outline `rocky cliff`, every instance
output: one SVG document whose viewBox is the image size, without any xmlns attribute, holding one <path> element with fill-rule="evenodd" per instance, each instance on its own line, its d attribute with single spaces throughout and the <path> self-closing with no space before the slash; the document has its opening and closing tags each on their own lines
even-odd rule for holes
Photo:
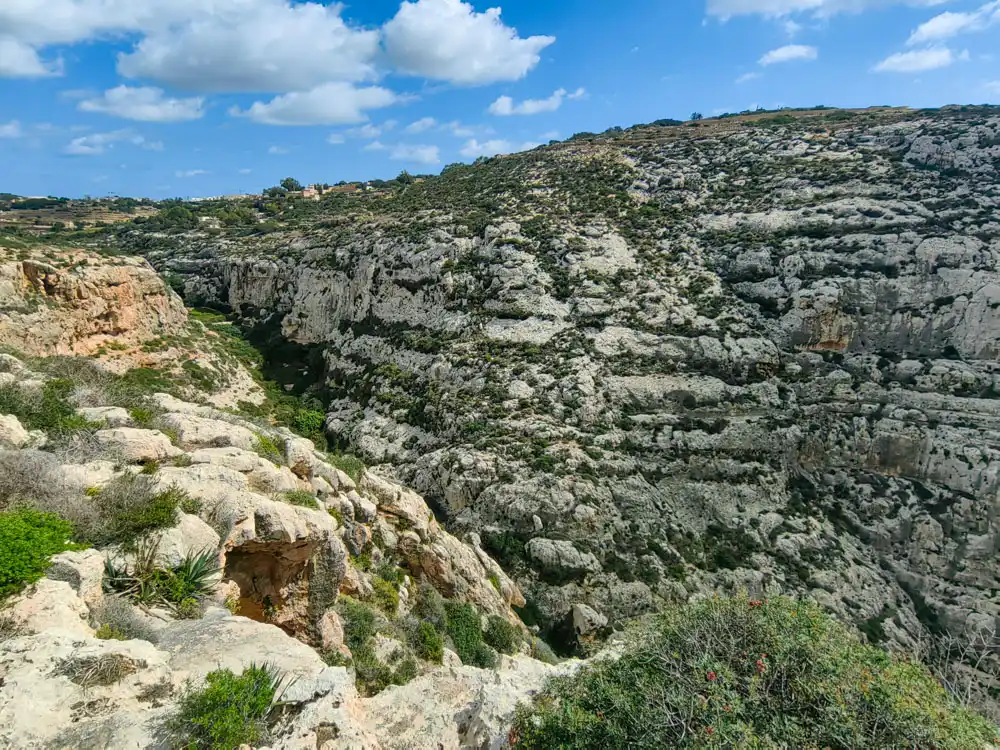
<svg viewBox="0 0 1000 750">
<path fill-rule="evenodd" d="M 453 531 L 475 530 L 528 596 L 527 617 L 560 634 L 577 603 L 614 622 L 698 592 L 742 588 L 808 593 L 875 639 L 911 646 L 929 634 L 966 634 L 998 625 L 998 487 L 1000 303 L 1000 114 L 990 108 L 951 108 L 938 111 L 826 111 L 630 129 L 447 169 L 442 176 L 372 200 L 323 202 L 314 216 L 265 237 L 123 234 L 118 241 L 140 248 L 156 267 L 180 277 L 187 299 L 231 308 L 250 324 L 277 326 L 287 340 L 323 346 L 330 399 L 327 431 L 426 496 Z"/>
<path fill-rule="evenodd" d="M 266 703 L 268 722 L 253 744 L 277 748 L 316 748 L 487 747 L 502 744 L 515 707 L 555 675 L 575 672 L 580 662 L 561 663 L 531 635 L 513 610 L 526 604 L 519 588 L 484 550 L 476 533 L 455 537 L 440 525 L 421 496 L 355 461 L 331 456 L 282 425 L 213 408 L 211 388 L 194 404 L 154 388 L 188 393 L 207 376 L 163 381 L 158 371 L 127 366 L 177 349 L 220 368 L 243 368 L 211 348 L 214 342 L 142 260 L 91 256 L 84 274 L 61 273 L 80 253 L 53 252 L 52 265 L 20 258 L 22 277 L 39 278 L 48 300 L 26 313 L 17 307 L 31 292 L 4 290 L 7 318 L 0 321 L 3 340 L 28 341 L 10 322 L 23 313 L 59 340 L 31 342 L 32 357 L 0 353 L 0 746 L 15 748 L 161 748 L 189 746 L 191 724 L 176 723 L 184 701 L 222 669 L 236 676 L 265 663 L 281 681 L 280 710 Z M 117 356 L 54 357 L 80 341 L 98 301 L 116 298 Z M 100 280 L 117 279 L 125 291 L 104 288 Z M 245 714 L 236 728 L 250 738 Z"/>
</svg>

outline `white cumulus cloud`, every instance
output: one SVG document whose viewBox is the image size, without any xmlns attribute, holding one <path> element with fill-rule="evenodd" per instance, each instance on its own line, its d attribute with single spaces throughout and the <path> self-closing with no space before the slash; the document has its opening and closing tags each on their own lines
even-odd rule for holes
<svg viewBox="0 0 1000 750">
<path fill-rule="evenodd" d="M 530 115 L 558 110 L 565 99 L 578 99 L 586 95 L 585 89 L 581 88 L 570 94 L 564 89 L 559 89 L 545 99 L 529 99 L 517 104 L 510 96 L 502 96 L 492 103 L 488 110 L 492 114 L 500 116 L 523 115 Z"/>
<path fill-rule="evenodd" d="M 909 38 L 907 43 L 912 45 L 940 41 L 960 34 L 984 30 L 991 26 L 1000 22 L 1000 0 L 985 4 L 973 12 L 944 12 L 930 19 L 915 29 Z"/>
<path fill-rule="evenodd" d="M 759 63 L 762 66 L 795 61 L 808 61 L 815 60 L 818 56 L 818 51 L 816 47 L 804 45 L 792 44 L 794 45 L 786 45 L 768 52 L 760 58 Z"/>
<path fill-rule="evenodd" d="M 206 0 L 204 13 L 195 12 L 190 21 L 152 29 L 130 52 L 119 55 L 118 70 L 125 77 L 151 79 L 189 90 L 212 92 L 285 92 L 306 90 L 332 80 L 359 81 L 375 78 L 374 61 L 379 52 L 378 31 L 352 28 L 340 17 L 341 4 L 295 3 L 284 0 Z"/>
<path fill-rule="evenodd" d="M 424 117 L 412 123 L 405 128 L 406 133 L 420 133 L 435 127 L 437 123 L 436 119 L 432 117 Z"/>
<path fill-rule="evenodd" d="M 14 120 L 4 124 L 0 124 L 0 138 L 7 139 L 12 139 L 21 137 L 23 133 L 19 120 Z"/>
<path fill-rule="evenodd" d="M 438 146 L 428 145 L 416 145 L 398 144 L 393 148 L 390 158 L 396 160 L 409 161 L 424 164 L 436 164 L 440 162 L 440 150 Z"/>
<path fill-rule="evenodd" d="M 43 60 L 36 49 L 12 37 L 0 36 L 0 77 L 21 78 L 40 78 L 61 75 L 63 71 L 63 66 L 61 61 L 52 62 Z M 0 18 L 2 18 L 2 11 L 0 11 Z"/>
<path fill-rule="evenodd" d="M 130 87 L 122 85 L 105 91 L 100 97 L 85 99 L 79 103 L 78 109 L 82 111 L 103 113 L 131 120 L 150 122 L 178 122 L 198 119 L 203 116 L 204 98 L 199 97 L 179 99 L 166 97 L 162 89 L 150 87 Z"/>
<path fill-rule="evenodd" d="M 873 68 L 877 72 L 895 72 L 908 73 L 929 71 L 950 66 L 958 59 L 966 58 L 968 53 L 962 53 L 957 56 L 947 47 L 932 47 L 925 49 L 898 53 L 891 55 L 880 62 Z"/>
<path fill-rule="evenodd" d="M 501 20 L 501 8 L 491 8 L 479 14 L 472 5 L 461 0 L 416 0 L 403 2 L 396 16 L 384 25 L 383 34 L 389 59 L 401 72 L 466 85 L 477 85 L 521 79 L 540 62 L 540 52 L 556 41 L 552 36 L 520 37 L 516 29 L 506 26 Z"/>
<path fill-rule="evenodd" d="M 339 145 L 345 143 L 346 139 L 344 135 L 340 133 L 332 133 L 328 135 L 326 140 L 328 144 L 335 145 Z"/>
<path fill-rule="evenodd" d="M 234 108 L 230 112 L 233 116 L 246 117 L 261 124 L 298 126 L 313 125 L 338 125 L 362 122 L 367 119 L 366 111 L 388 106 L 399 101 L 397 95 L 387 89 L 375 86 L 360 88 L 345 82 L 330 82 L 304 92 L 293 92 L 276 97 L 268 102 L 256 102 L 244 111 Z"/>
<path fill-rule="evenodd" d="M 384 144 L 377 140 L 371 142 L 364 146 L 362 150 L 371 152 L 378 151 L 383 151 L 388 148 Z"/>
</svg>

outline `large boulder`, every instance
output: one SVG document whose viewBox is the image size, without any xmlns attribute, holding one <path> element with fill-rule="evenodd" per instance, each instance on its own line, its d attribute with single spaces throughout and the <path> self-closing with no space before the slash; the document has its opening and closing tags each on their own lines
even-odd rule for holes
<svg viewBox="0 0 1000 750">
<path fill-rule="evenodd" d="M 22 426 L 18 418 L 12 415 L 0 415 L 0 448 L 21 448 L 27 445 L 31 439 L 29 432 Z"/>
<path fill-rule="evenodd" d="M 14 600 L 7 609 L 7 614 L 26 631 L 32 633 L 41 633 L 49 631 L 56 631 L 75 634 L 79 636 L 91 636 L 94 632 L 88 623 L 89 611 L 84 601 L 76 592 L 71 584 L 65 581 L 43 578 Z"/>
<path fill-rule="evenodd" d="M 105 554 L 99 550 L 90 549 L 81 551 L 67 551 L 54 556 L 46 573 L 47 578 L 68 583 L 73 590 L 87 606 L 92 606 L 103 597 L 102 587 L 105 565 Z"/>
<path fill-rule="evenodd" d="M 195 621 L 178 621 L 161 630 L 158 635 L 158 647 L 167 653 L 176 679 L 187 678 L 198 682 L 215 669 L 229 669 L 237 673 L 251 665 L 268 664 L 274 666 L 285 679 L 285 700 L 305 700 L 329 691 L 342 671 L 327 667 L 316 651 L 302 642 L 291 637 L 279 627 L 232 615 L 218 609 L 212 611 L 203 619 Z"/>
<path fill-rule="evenodd" d="M 184 413 L 167 413 L 161 417 L 161 422 L 164 427 L 175 431 L 180 445 L 187 449 L 207 448 L 232 446 L 250 451 L 256 447 L 258 439 L 254 432 L 244 426 L 226 421 L 206 418 Z"/>
<path fill-rule="evenodd" d="M 115 454 L 123 460 L 133 462 L 160 461 L 180 456 L 183 452 L 172 444 L 169 437 L 160 431 L 123 427 L 103 430 L 95 432 L 95 439 L 110 453 Z"/>
</svg>

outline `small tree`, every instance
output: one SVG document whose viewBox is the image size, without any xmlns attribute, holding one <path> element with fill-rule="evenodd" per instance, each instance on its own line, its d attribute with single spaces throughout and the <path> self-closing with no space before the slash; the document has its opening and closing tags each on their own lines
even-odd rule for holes
<svg viewBox="0 0 1000 750">
<path fill-rule="evenodd" d="M 303 185 L 295 179 L 291 177 L 289 177 L 282 180 L 280 184 L 286 191 L 293 192 L 303 191 Z"/>
<path fill-rule="evenodd" d="M 695 121 L 701 120 L 704 118 L 703 117 L 702 113 L 696 111 L 691 114 L 690 119 L 690 120 Z"/>
</svg>

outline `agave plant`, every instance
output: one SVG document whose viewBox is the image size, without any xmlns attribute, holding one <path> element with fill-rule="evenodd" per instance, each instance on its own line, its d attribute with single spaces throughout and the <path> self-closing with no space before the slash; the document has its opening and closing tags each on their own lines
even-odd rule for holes
<svg viewBox="0 0 1000 750">
<path fill-rule="evenodd" d="M 106 592 L 117 593 L 145 606 L 166 606 L 182 617 L 197 616 L 199 602 L 213 591 L 220 574 L 217 554 L 213 549 L 197 553 L 189 553 L 178 565 L 171 568 L 159 568 L 155 563 L 157 547 L 156 542 L 141 546 L 137 552 L 131 567 L 125 562 L 120 563 L 110 558 L 105 563 L 103 586 Z"/>
</svg>

